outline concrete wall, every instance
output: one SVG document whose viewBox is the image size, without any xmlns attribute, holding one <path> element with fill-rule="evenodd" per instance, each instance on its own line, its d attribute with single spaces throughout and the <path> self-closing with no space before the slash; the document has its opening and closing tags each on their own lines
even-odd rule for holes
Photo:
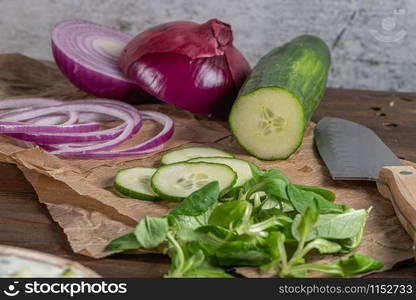
<svg viewBox="0 0 416 300">
<path fill-rule="evenodd" d="M 104 0 L 0 0 L 0 52 L 20 52 L 33 57 L 51 59 L 49 44 L 49 34 L 54 23 L 63 19 L 76 18 L 85 19 L 134 33 L 138 32 L 150 26 L 169 21 L 183 19 L 203 22 L 210 18 L 215 17 L 233 25 L 235 43 L 247 57 L 252 65 L 270 49 L 285 42 L 298 35 L 306 33 L 318 35 L 324 39 L 332 49 L 333 62 L 329 85 L 335 87 L 363 89 L 415 91 L 416 67 L 416 0 L 410 0 L 282 0 Z"/>
</svg>

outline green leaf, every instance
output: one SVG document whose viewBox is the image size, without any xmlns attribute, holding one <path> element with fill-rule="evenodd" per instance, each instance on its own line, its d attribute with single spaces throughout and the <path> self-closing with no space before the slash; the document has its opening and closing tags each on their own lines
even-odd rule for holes
<svg viewBox="0 0 416 300">
<path fill-rule="evenodd" d="M 266 209 L 262 207 L 257 207 L 259 208 L 255 208 L 253 212 L 254 221 L 257 222 L 261 222 L 272 217 L 279 215 L 283 215 L 281 210 L 277 208 L 274 207 Z"/>
<path fill-rule="evenodd" d="M 269 196 L 275 197 L 281 199 L 287 199 L 286 190 L 286 186 L 289 182 L 288 180 L 280 170 L 274 169 L 270 169 L 266 171 L 262 171 L 252 166 L 251 167 L 253 175 L 253 179 L 249 181 L 243 186 L 243 190 L 247 192 L 246 199 L 250 199 L 253 194 L 260 191 L 265 192 Z"/>
<path fill-rule="evenodd" d="M 303 213 L 310 202 L 316 199 L 321 214 L 334 213 L 341 213 L 345 211 L 346 207 L 343 205 L 339 205 L 329 201 L 320 195 L 314 192 L 300 189 L 296 185 L 289 184 L 287 187 L 287 193 L 290 201 L 293 206 L 299 213 Z"/>
<path fill-rule="evenodd" d="M 283 181 L 287 184 L 289 184 L 289 180 L 287 178 L 283 173 L 283 172 L 277 169 L 270 169 L 266 171 L 265 172 L 262 177 L 262 179 L 273 178 L 279 179 Z"/>
<path fill-rule="evenodd" d="M 259 168 L 254 164 L 250 162 L 248 162 L 253 176 L 255 180 L 256 179 L 257 179 L 264 175 L 265 171 L 264 171 Z"/>
<path fill-rule="evenodd" d="M 182 215 L 183 216 L 199 216 L 205 213 L 214 207 L 217 203 L 220 191 L 218 182 L 216 181 L 208 184 L 196 191 L 191 194 L 191 195 L 184 199 L 182 203 L 169 213 L 176 216 Z"/>
<path fill-rule="evenodd" d="M 147 249 L 154 248 L 158 246 L 166 240 L 169 227 L 167 218 L 157 217 L 151 217 L 147 216 L 141 220 L 137 226 L 134 231 L 134 235 L 136 236 L 138 242 L 143 248 Z"/>
<path fill-rule="evenodd" d="M 216 252 L 216 257 L 220 266 L 260 266 L 266 264 L 271 261 L 271 257 L 268 252 L 267 248 L 261 247 L 254 243 L 247 242 L 241 241 L 231 241 L 223 244 Z"/>
<path fill-rule="evenodd" d="M 181 227 L 187 227 L 191 229 L 197 228 L 208 223 L 209 216 L 216 206 L 219 195 L 219 187 L 218 182 L 213 182 L 209 184 L 194 192 L 189 196 L 178 206 L 170 212 L 170 215 L 174 216 Z"/>
<path fill-rule="evenodd" d="M 281 233 L 279 232 L 271 232 L 266 239 L 266 244 L 268 245 L 270 253 L 273 258 L 273 260 L 277 260 L 281 258 L 281 257 L 278 245 L 279 244 L 279 240 L 282 239 Z M 283 239 L 284 239 L 284 235 L 283 234 Z M 283 241 L 284 244 L 284 240 Z"/>
<path fill-rule="evenodd" d="M 320 215 L 316 223 L 312 228 L 307 236 L 306 241 L 309 241 L 316 238 L 336 239 L 335 240 L 351 238 L 357 235 L 364 225 L 368 216 L 368 212 L 363 209 L 358 210 L 351 210 L 341 214 L 326 214 Z M 298 232 L 297 228 L 300 224 L 302 219 L 301 215 L 297 215 L 292 224 L 292 235 L 299 241 L 301 235 Z"/>
<path fill-rule="evenodd" d="M 196 241 L 201 249 L 208 255 L 212 255 L 216 253 L 217 249 L 221 247 L 227 240 L 233 238 L 233 233 L 222 227 L 218 226 L 211 225 L 207 225 L 198 228 L 195 232 L 197 237 Z"/>
<path fill-rule="evenodd" d="M 318 250 L 320 254 L 328 254 L 337 253 L 341 251 L 342 247 L 337 243 L 323 239 L 318 238 L 308 243 L 305 247 L 302 252 L 302 256 L 306 255 L 307 253 L 313 249 L 317 249 Z"/>
<path fill-rule="evenodd" d="M 294 236 L 299 238 L 298 240 L 302 241 L 306 241 L 308 235 L 311 231 L 314 225 L 317 221 L 319 217 L 319 209 L 317 203 L 317 202 L 314 198 L 309 204 L 302 215 L 297 215 L 298 222 L 296 223 L 295 224 L 296 218 L 292 224 L 292 228 L 293 234 Z"/>
<path fill-rule="evenodd" d="M 307 272 L 309 271 L 313 271 L 325 273 L 337 276 L 343 276 L 342 270 L 339 266 L 335 265 L 325 264 L 305 263 L 307 264 L 300 264 L 293 267 L 291 269 L 288 275 L 292 276 L 293 277 L 303 277 L 307 276 Z"/>
<path fill-rule="evenodd" d="M 185 273 L 183 277 L 186 278 L 234 278 L 233 276 L 225 272 L 221 271 L 212 270 L 206 269 L 193 269 L 195 270 L 191 270 Z"/>
<path fill-rule="evenodd" d="M 341 249 L 340 253 L 349 253 L 358 247 L 361 243 L 363 235 L 365 224 L 364 222 L 361 228 L 357 234 L 351 238 L 336 241 L 342 246 L 342 251 Z"/>
<path fill-rule="evenodd" d="M 258 233 L 267 230 L 273 230 L 271 229 L 277 230 L 277 229 L 288 225 L 292 223 L 292 219 L 291 218 L 284 215 L 277 215 L 258 223 L 252 224 L 248 226 L 247 231 L 249 233 Z"/>
<path fill-rule="evenodd" d="M 217 225 L 207 225 L 199 227 L 195 230 L 196 232 L 201 233 L 210 234 L 220 239 L 224 240 L 232 236 L 233 235 L 232 231 L 229 230 L 224 228 L 224 227 Z"/>
<path fill-rule="evenodd" d="M 119 251 L 132 250 L 141 248 L 141 246 L 136 237 L 134 233 L 129 233 L 115 239 L 108 244 L 105 249 L 107 251 Z"/>
<path fill-rule="evenodd" d="M 304 191 L 309 191 L 318 194 L 323 197 L 327 200 L 333 202 L 335 201 L 336 197 L 335 193 L 329 190 L 322 187 L 316 186 L 297 185 L 294 185 L 299 189 L 300 189 Z"/>
<path fill-rule="evenodd" d="M 244 223 L 247 215 L 249 216 L 251 212 L 252 208 L 251 204 L 244 200 L 238 200 L 236 201 L 230 201 L 218 206 L 213 210 L 211 214 L 208 222 L 210 225 L 214 225 L 221 226 L 227 229 L 232 229 L 237 227 Z"/>
<path fill-rule="evenodd" d="M 185 267 L 184 274 L 190 270 L 196 269 L 197 268 L 204 262 L 205 258 L 205 256 L 202 250 L 197 248 L 195 253 L 191 255 L 189 253 L 187 256 L 186 263 Z"/>
<path fill-rule="evenodd" d="M 329 265 L 330 266 L 337 267 L 341 270 L 339 276 L 351 276 L 363 273 L 366 273 L 375 270 L 381 269 L 384 265 L 383 263 L 377 260 L 367 256 L 358 254 L 354 254 L 345 259 L 341 259 Z"/>
<path fill-rule="evenodd" d="M 247 195 L 247 199 L 250 199 L 251 195 L 255 194 L 254 193 L 262 191 L 263 192 L 269 197 L 275 197 L 273 198 L 288 200 L 288 195 L 287 197 L 286 189 L 287 183 L 283 180 L 280 178 L 273 177 L 269 177 L 263 179 L 251 187 Z"/>
</svg>

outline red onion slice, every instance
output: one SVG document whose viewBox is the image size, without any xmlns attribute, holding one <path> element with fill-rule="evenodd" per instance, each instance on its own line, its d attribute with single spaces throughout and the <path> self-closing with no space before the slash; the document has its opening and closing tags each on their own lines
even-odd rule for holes
<svg viewBox="0 0 416 300">
<path fill-rule="evenodd" d="M 0 120 L 7 120 L 8 117 L 20 114 L 20 113 L 26 111 L 30 111 L 34 107 L 41 107 L 57 105 L 64 102 L 59 100 L 54 99 L 42 98 L 29 98 L 17 99 L 11 98 L 9 99 L 3 99 L 0 103 L 0 109 L 8 109 L 15 108 L 14 110 L 5 112 L 0 114 Z M 69 125 L 74 124 L 78 121 L 79 115 L 77 112 L 64 112 L 53 116 L 46 116 L 38 117 L 28 121 L 33 124 L 40 125 Z"/>
<path fill-rule="evenodd" d="M 46 133 L 35 131 L 39 133 L 26 133 L 26 128 L 18 133 L 8 134 L 8 136 L 30 142 L 34 142 L 40 144 L 46 144 L 81 143 L 95 141 L 102 141 L 114 139 L 121 134 L 122 130 L 126 124 L 122 124 L 113 128 L 105 130 L 81 133 Z M 80 105 L 87 104 L 100 104 L 111 107 L 117 110 L 123 110 L 130 114 L 134 120 L 135 124 L 135 128 L 132 134 L 135 134 L 140 129 L 141 123 L 141 119 L 137 110 L 132 106 L 128 104 L 108 99 L 87 99 L 83 100 L 79 100 L 71 101 L 70 104 L 76 103 Z M 9 119 L 16 120 L 21 120 L 25 118 L 32 117 L 34 113 L 39 114 L 39 111 L 35 112 L 31 112 L 23 114 L 19 108 L 19 112 L 15 112 L 14 114 L 10 114 Z M 100 118 L 96 118 L 97 120 L 104 119 L 115 119 L 110 116 L 91 112 L 87 113 L 83 112 L 79 114 L 88 114 L 96 116 L 101 116 Z M 65 113 L 78 115 L 78 112 L 70 111 Z M 34 104 L 29 101 L 25 101 L 29 106 Z M 48 116 L 44 116 L 36 118 L 48 118 Z M 77 147 L 85 146 L 85 144 L 77 145 Z M 65 102 L 57 102 L 63 104 Z M 40 113 L 44 112 L 43 109 Z M 7 120 L 9 118 L 3 118 Z"/>
<path fill-rule="evenodd" d="M 35 143 L 54 154 L 82 158 L 89 158 L 100 159 L 120 157 L 131 157 L 147 155 L 160 151 L 164 143 L 172 137 L 174 129 L 173 122 L 170 118 L 161 113 L 150 111 L 139 111 L 131 105 L 110 99 L 89 99 L 64 102 L 52 99 L 34 99 L 7 100 L 3 105 L 0 100 L 0 107 L 16 109 L 0 115 L 0 132 L 16 139 Z M 156 121 L 162 124 L 163 128 L 157 135 L 138 145 L 120 150 L 106 151 L 122 143 L 138 132 L 142 124 L 142 118 Z M 121 125 L 105 130 L 99 130 L 99 124 L 92 123 L 84 124 L 76 124 L 78 118 L 93 119 L 97 121 L 120 120 L 125 121 Z M 61 125 L 46 125 L 58 121 Z M 18 122 L 26 119 L 26 123 Z M 29 107 L 23 108 L 23 103 Z"/>
<path fill-rule="evenodd" d="M 122 131 L 117 137 L 110 141 L 106 141 L 102 143 L 98 143 L 94 145 L 89 145 L 84 147 L 80 147 L 75 150 L 64 146 L 61 150 L 53 151 L 52 154 L 69 155 L 75 153 L 85 153 L 93 151 L 109 149 L 114 147 L 122 143 L 126 140 L 131 137 L 137 127 L 138 127 L 133 117 L 129 113 L 124 110 L 117 110 L 113 107 L 94 104 L 84 104 L 80 105 L 79 103 L 77 104 L 73 104 L 61 105 L 57 107 L 47 108 L 51 111 L 62 108 L 69 110 L 75 110 L 87 112 L 95 112 L 104 114 L 112 116 L 124 121 L 126 125 L 125 126 Z"/>
<path fill-rule="evenodd" d="M 152 120 L 162 124 L 163 128 L 157 135 L 146 141 L 138 145 L 124 149 L 118 151 L 122 152 L 127 152 L 148 150 L 149 149 L 158 146 L 162 144 L 172 136 L 174 131 L 174 127 L 173 120 L 165 115 L 161 113 L 152 111 L 144 110 L 145 111 L 140 111 L 140 115 L 144 118 L 142 119 Z M 54 147 L 54 150 L 70 149 L 79 148 L 90 145 L 92 144 L 78 143 L 71 143 L 69 144 L 61 144 Z M 26 141 L 32 141 L 34 140 L 24 139 Z"/>
<path fill-rule="evenodd" d="M 99 130 L 100 126 L 98 123 L 79 124 L 69 125 L 36 125 L 30 124 L 28 125 L 24 123 L 19 122 L 5 121 L 0 121 L 0 134 L 13 133 L 24 133 L 28 132 L 33 133 L 39 132 L 48 133 L 55 133 L 62 132 L 60 133 L 89 132 Z"/>
<path fill-rule="evenodd" d="M 74 112 L 67 112 L 63 115 L 59 114 L 46 116 L 42 117 L 38 117 L 33 119 L 28 120 L 31 124 L 38 125 L 70 125 L 74 124 L 78 122 L 79 114 L 80 113 Z"/>
<path fill-rule="evenodd" d="M 54 28 L 52 34 L 52 49 L 55 60 L 59 68 L 74 85 L 83 90 L 100 97 L 119 99 L 124 99 L 136 93 L 140 88 L 131 80 L 123 75 L 118 65 L 119 55 L 124 47 L 132 37 L 132 35 L 111 29 L 91 22 L 76 20 L 68 20 L 58 23 Z"/>
<path fill-rule="evenodd" d="M 124 157 L 131 157 L 148 155 L 159 151 L 164 148 L 161 146 L 168 141 L 172 137 L 174 130 L 174 124 L 172 119 L 161 113 L 147 110 L 145 111 L 140 111 L 140 113 L 144 119 L 153 120 L 163 125 L 163 129 L 155 136 L 146 141 L 135 146 L 115 151 L 99 151 L 87 153 L 77 153 L 73 152 L 71 153 L 67 152 L 61 153 L 62 155 L 69 156 L 76 158 L 111 159 L 109 158 Z M 48 145 L 43 146 L 46 150 L 53 151 L 50 153 L 59 154 L 58 151 L 63 151 L 57 146 L 53 146 Z M 76 147 L 74 144 L 72 150 Z"/>
<path fill-rule="evenodd" d="M 155 136 L 144 142 L 138 145 L 128 148 L 121 150 L 122 152 L 126 152 L 141 151 L 150 149 L 158 146 L 164 143 L 171 138 L 174 132 L 174 124 L 172 119 L 165 115 L 161 113 L 153 111 L 144 110 L 139 112 L 144 119 L 152 120 L 157 122 L 163 125 L 163 129 Z"/>
</svg>

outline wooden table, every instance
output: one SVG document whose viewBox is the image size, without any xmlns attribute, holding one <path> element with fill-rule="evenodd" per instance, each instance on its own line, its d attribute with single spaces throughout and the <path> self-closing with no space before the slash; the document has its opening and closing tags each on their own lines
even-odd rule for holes
<svg viewBox="0 0 416 300">
<path fill-rule="evenodd" d="M 0 164 L 0 173 L 2 177 L 0 181 L 0 244 L 12 245 L 44 251 L 77 261 L 94 270 L 105 277 L 159 277 L 167 271 L 169 266 L 169 259 L 161 255 L 116 255 L 109 258 L 97 260 L 74 254 L 71 250 L 61 229 L 50 217 L 46 208 L 38 202 L 35 192 L 19 170 L 14 165 Z M 400 158 L 416 162 L 416 94 L 332 89 L 328 89 L 324 99 L 313 119 L 315 122 L 324 116 L 330 116 L 339 117 L 358 122 L 372 128 Z M 370 277 L 416 277 L 416 265 L 412 259 L 396 265 L 392 270 L 372 275 Z"/>
</svg>

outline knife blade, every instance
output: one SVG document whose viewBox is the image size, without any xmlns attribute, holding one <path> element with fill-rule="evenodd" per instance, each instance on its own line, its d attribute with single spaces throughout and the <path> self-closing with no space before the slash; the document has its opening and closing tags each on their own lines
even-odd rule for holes
<svg viewBox="0 0 416 300">
<path fill-rule="evenodd" d="M 386 198 L 390 199 L 400 221 L 406 230 L 416 243 L 416 169 L 409 166 L 403 166 L 401 162 L 397 157 L 372 130 L 362 125 L 344 119 L 325 117 L 320 120 L 317 125 L 314 132 L 314 140 L 317 147 L 318 151 L 330 172 L 331 176 L 334 180 L 371 180 L 376 181 L 379 192 Z"/>
<path fill-rule="evenodd" d="M 398 166 L 402 165 L 400 161 L 396 156 L 371 129 L 356 123 L 343 119 L 324 117 L 318 124 L 315 130 L 315 142 L 319 152 L 334 179 L 361 180 L 377 180 L 380 169 L 385 166 Z"/>
</svg>

